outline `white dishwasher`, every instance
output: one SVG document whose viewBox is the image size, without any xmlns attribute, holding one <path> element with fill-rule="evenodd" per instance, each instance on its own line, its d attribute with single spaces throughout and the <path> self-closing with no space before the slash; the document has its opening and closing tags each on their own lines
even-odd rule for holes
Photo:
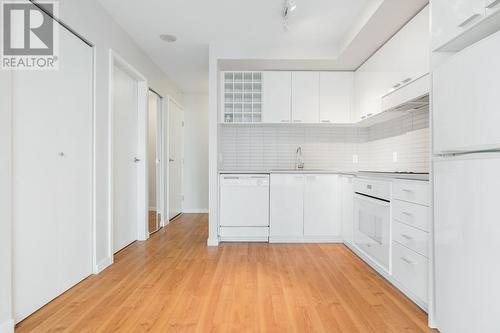
<svg viewBox="0 0 500 333">
<path fill-rule="evenodd" d="M 269 174 L 220 174 L 219 236 L 221 241 L 250 242 L 267 242 L 269 237 Z"/>
</svg>

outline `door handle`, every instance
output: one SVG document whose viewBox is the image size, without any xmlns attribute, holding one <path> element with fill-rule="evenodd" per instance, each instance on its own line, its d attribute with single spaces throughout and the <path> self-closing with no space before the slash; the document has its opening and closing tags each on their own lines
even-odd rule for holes
<svg viewBox="0 0 500 333">
<path fill-rule="evenodd" d="M 463 28 L 478 18 L 481 17 L 481 14 L 476 13 L 474 14 L 473 14 L 463 21 L 462 23 L 458 24 L 458 27 Z"/>
<path fill-rule="evenodd" d="M 171 158 L 169 158 L 169 162 L 174 162 L 175 160 Z"/>
<path fill-rule="evenodd" d="M 500 0 L 493 0 L 493 1 L 489 3 L 486 7 L 486 8 L 491 9 L 498 5 L 499 3 L 500 5 Z"/>
<path fill-rule="evenodd" d="M 402 260 L 408 264 L 411 265 L 415 265 L 418 263 L 416 262 L 411 260 L 405 257 L 401 257 L 401 261 Z"/>
<path fill-rule="evenodd" d="M 135 157 L 134 158 L 134 163 L 137 163 L 141 161 L 139 158 Z"/>
</svg>

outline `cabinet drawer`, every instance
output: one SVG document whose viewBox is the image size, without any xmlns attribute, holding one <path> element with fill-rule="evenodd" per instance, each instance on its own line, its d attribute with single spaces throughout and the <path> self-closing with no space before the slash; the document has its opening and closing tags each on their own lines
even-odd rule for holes
<svg viewBox="0 0 500 333">
<path fill-rule="evenodd" d="M 398 200 L 394 200 L 391 202 L 392 212 L 392 217 L 394 221 L 400 222 L 416 228 L 421 229 L 425 231 L 429 231 L 429 209 L 428 207 L 415 204 L 403 201 Z"/>
<path fill-rule="evenodd" d="M 393 224 L 393 240 L 406 247 L 411 249 L 420 254 L 428 258 L 428 233 L 426 232 L 395 221 Z"/>
<path fill-rule="evenodd" d="M 430 201 L 429 186 L 428 182 L 416 181 L 402 182 L 404 181 L 398 181 L 393 183 L 393 198 L 405 201 L 419 204 L 428 206 Z"/>
<path fill-rule="evenodd" d="M 399 282 L 410 292 L 421 300 L 427 303 L 428 299 L 428 259 L 421 255 L 393 241 L 393 277 Z"/>
</svg>

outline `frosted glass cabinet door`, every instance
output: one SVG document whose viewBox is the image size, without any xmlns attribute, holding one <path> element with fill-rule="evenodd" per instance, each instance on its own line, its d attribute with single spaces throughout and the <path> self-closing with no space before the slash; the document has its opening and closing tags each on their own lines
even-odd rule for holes
<svg viewBox="0 0 500 333">
<path fill-rule="evenodd" d="M 500 77 L 500 63 L 498 55 L 500 54 L 500 33 L 497 33 L 462 51 L 438 68 L 433 74 L 433 93 L 434 149 L 435 153 L 491 149 L 500 147 L 500 132 L 497 127 L 500 122 L 498 81 Z"/>
<path fill-rule="evenodd" d="M 291 72 L 279 71 L 269 71 L 263 73 L 263 123 L 289 123 L 291 119 Z"/>
<path fill-rule="evenodd" d="M 276 239 L 281 240 L 296 240 L 303 238 L 303 207 L 304 175 L 282 174 L 271 174 L 270 191 L 270 240 Z"/>
<path fill-rule="evenodd" d="M 303 72 L 292 72 L 292 123 L 319 123 L 319 72 L 309 72 L 305 71 Z"/>
</svg>

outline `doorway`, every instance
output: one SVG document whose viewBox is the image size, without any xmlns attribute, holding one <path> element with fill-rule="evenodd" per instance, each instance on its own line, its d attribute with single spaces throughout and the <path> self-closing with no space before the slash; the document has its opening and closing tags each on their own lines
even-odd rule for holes
<svg viewBox="0 0 500 333">
<path fill-rule="evenodd" d="M 147 172 L 146 168 L 147 154 L 147 112 L 148 90 L 145 78 L 129 64 L 111 50 L 110 57 L 110 145 L 110 250 L 111 256 L 137 240 L 146 240 L 149 235 L 147 228 Z"/>
<path fill-rule="evenodd" d="M 150 88 L 148 94 L 148 157 L 147 161 L 148 165 L 148 231 L 151 234 L 159 230 L 163 225 L 164 208 L 163 163 L 163 140 L 164 134 L 163 128 L 162 97 Z"/>
<path fill-rule="evenodd" d="M 183 154 L 184 150 L 184 114 L 182 106 L 172 99 L 169 99 L 168 115 L 169 143 L 169 163 L 168 171 L 169 175 L 168 179 L 169 197 L 169 218 L 170 220 L 176 217 L 182 213 L 183 197 L 183 174 L 184 158 Z"/>
</svg>

